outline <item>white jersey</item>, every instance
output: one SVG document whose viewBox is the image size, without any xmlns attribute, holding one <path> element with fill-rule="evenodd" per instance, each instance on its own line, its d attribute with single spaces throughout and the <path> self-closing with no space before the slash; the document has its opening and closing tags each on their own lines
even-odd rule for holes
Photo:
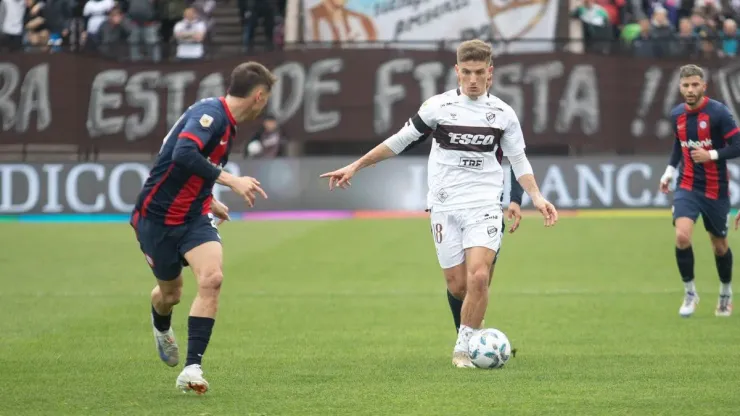
<svg viewBox="0 0 740 416">
<path fill-rule="evenodd" d="M 433 140 L 428 166 L 428 185 L 427 206 L 434 212 L 446 211 L 485 206 L 500 206 L 503 197 L 504 175 L 501 163 L 503 157 L 524 156 L 525 145 L 519 121 L 513 109 L 499 98 L 487 93 L 475 99 L 469 98 L 458 90 L 449 91 L 432 97 L 422 104 L 418 113 L 411 118 L 401 130 L 384 142 L 396 155 L 431 136 Z"/>
</svg>

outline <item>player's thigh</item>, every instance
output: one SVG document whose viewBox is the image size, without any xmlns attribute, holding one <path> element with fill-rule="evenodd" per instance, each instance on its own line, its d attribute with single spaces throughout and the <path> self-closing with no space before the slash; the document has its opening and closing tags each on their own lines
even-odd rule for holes
<svg viewBox="0 0 740 416">
<path fill-rule="evenodd" d="M 450 269 L 463 263 L 465 259 L 462 238 L 462 231 L 457 219 L 454 211 L 438 212 L 433 211 L 431 215 L 431 229 L 439 264 L 442 269 Z"/>
<path fill-rule="evenodd" d="M 715 200 L 711 200 L 707 198 L 703 198 L 701 201 L 701 214 L 705 229 L 713 237 L 713 241 L 718 240 L 726 240 L 728 232 L 730 215 L 730 203 L 729 199 Z"/>
<path fill-rule="evenodd" d="M 475 208 L 466 212 L 464 219 L 463 246 L 465 250 L 465 262 L 467 267 L 468 275 L 475 275 L 484 274 L 486 279 L 490 279 L 491 268 L 501 247 L 503 232 L 503 213 L 500 207 L 494 207 Z"/>
<path fill-rule="evenodd" d="M 695 223 L 701 213 L 701 206 L 697 196 L 694 192 L 680 189 L 675 192 L 672 208 L 672 218 L 675 225 L 679 219 L 686 218 Z"/>
<path fill-rule="evenodd" d="M 220 236 L 216 227 L 207 217 L 202 217 L 189 224 L 187 232 L 183 236 L 180 242 L 179 252 L 193 271 L 200 284 L 216 285 L 220 285 L 222 277 L 223 252 Z"/>
<path fill-rule="evenodd" d="M 179 234 L 180 229 L 176 227 L 168 227 L 151 221 L 144 218 L 136 218 L 134 226 L 141 251 L 144 253 L 145 258 L 153 273 L 159 282 L 168 282 L 175 281 L 180 277 L 183 266 L 181 257 L 178 251 Z"/>
</svg>

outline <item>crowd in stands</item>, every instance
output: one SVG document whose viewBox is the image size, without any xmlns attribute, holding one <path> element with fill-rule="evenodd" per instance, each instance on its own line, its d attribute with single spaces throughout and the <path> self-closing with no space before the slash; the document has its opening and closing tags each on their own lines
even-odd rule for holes
<svg viewBox="0 0 740 416">
<path fill-rule="evenodd" d="M 282 17 L 285 9 L 285 1 L 275 0 L 0 0 L 0 53 L 23 50 L 56 52 L 65 47 L 78 50 L 100 53 L 112 58 L 159 61 L 171 57 L 178 59 L 200 59 L 206 56 L 209 40 L 216 24 L 213 13 L 216 8 L 230 5 L 241 14 L 240 22 L 245 49 L 253 45 L 255 28 L 262 26 L 269 47 L 280 42 Z"/>
<path fill-rule="evenodd" d="M 729 58 L 737 56 L 740 43 L 740 32 L 737 25 L 740 20 L 740 0 L 583 0 L 582 4 L 572 11 L 572 17 L 580 20 L 583 28 L 585 50 L 592 53 L 608 54 L 622 52 L 638 57 L 664 58 L 669 57 L 696 58 Z"/>
</svg>

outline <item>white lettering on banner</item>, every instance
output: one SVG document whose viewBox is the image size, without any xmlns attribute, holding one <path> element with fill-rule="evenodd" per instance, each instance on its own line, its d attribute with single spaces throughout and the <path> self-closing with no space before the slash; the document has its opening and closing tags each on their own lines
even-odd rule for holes
<svg viewBox="0 0 740 416">
<path fill-rule="evenodd" d="M 40 190 L 40 182 L 38 173 L 32 166 L 23 164 L 9 164 L 5 165 L 0 165 L 0 183 L 2 191 L 1 193 L 0 212 L 5 213 L 21 213 L 31 211 L 37 204 L 39 200 Z M 22 202 L 14 202 L 14 192 L 13 179 L 14 173 L 24 177 L 25 192 L 20 193 L 26 195 L 26 200 Z"/>
<path fill-rule="evenodd" d="M 124 163 L 114 167 L 109 174 L 108 187 L 108 197 L 114 211 L 121 212 L 130 212 L 134 210 L 135 202 L 129 203 L 124 202 L 121 196 L 121 179 L 124 173 L 131 172 L 137 173 L 139 178 L 139 183 L 143 185 L 149 174 L 149 169 L 140 163 Z"/>
<path fill-rule="evenodd" d="M 606 206 L 612 206 L 613 202 L 613 174 L 616 168 L 614 165 L 600 165 L 602 176 L 600 181 L 588 165 L 577 164 L 574 168 L 578 174 L 578 197 L 577 204 L 581 207 L 588 207 L 592 206 L 592 202 L 590 198 L 590 191 L 597 197 L 601 205 Z"/>
<path fill-rule="evenodd" d="M 87 213 L 102 212 L 105 207 L 105 197 L 101 194 L 96 195 L 94 204 L 90 205 L 83 203 L 78 196 L 78 186 L 79 178 L 83 173 L 88 172 L 93 173 L 96 180 L 100 181 L 104 178 L 105 170 L 103 166 L 96 164 L 82 164 L 73 167 L 68 174 L 65 186 L 65 193 L 67 197 L 67 201 L 70 207 L 74 212 Z"/>
<path fill-rule="evenodd" d="M 535 42 L 542 39 L 552 39 L 555 35 L 558 11 L 558 0 L 350 0 L 335 2 L 330 9 L 324 0 L 303 0 L 304 36 L 306 41 L 341 43 L 346 47 L 363 47 L 364 42 L 400 42 L 408 49 L 427 49 L 435 46 L 434 42 L 447 41 L 451 49 L 456 46 L 452 43 L 462 39 L 480 38 L 494 41 L 505 39 L 507 53 L 554 51 L 553 42 Z M 525 42 L 516 42 L 521 39 L 536 40 Z"/>
<path fill-rule="evenodd" d="M 60 203 L 59 192 L 59 175 L 63 168 L 63 164 L 45 164 L 42 170 L 46 173 L 47 183 L 47 202 L 41 210 L 45 213 L 58 213 L 63 212 L 64 206 Z"/>
<path fill-rule="evenodd" d="M 339 73 L 343 67 L 343 60 L 339 58 L 332 58 L 316 61 L 306 70 L 300 63 L 291 62 L 278 66 L 273 72 L 278 81 L 274 85 L 271 99 L 268 103 L 269 110 L 276 118 L 280 124 L 288 120 L 299 110 L 302 103 L 304 107 L 304 131 L 311 133 L 329 130 L 339 125 L 341 118 L 341 113 L 337 110 L 322 112 L 319 108 L 319 101 L 323 95 L 336 95 L 342 90 L 339 81 L 322 79 L 324 75 Z M 284 92 L 286 80 L 290 87 Z M 283 102 L 283 95 L 287 95 L 287 99 Z"/>
<path fill-rule="evenodd" d="M 32 115 L 36 115 L 36 125 L 33 131 L 40 132 L 46 130 L 50 125 L 52 120 L 51 105 L 49 95 L 49 67 L 47 63 L 36 65 L 26 72 L 21 83 L 21 70 L 13 63 L 0 62 L 0 131 L 8 131 L 14 128 L 15 132 L 24 133 L 29 131 Z M 14 102 L 13 96 L 19 89 L 18 102 Z"/>
<path fill-rule="evenodd" d="M 130 74 L 122 69 L 101 71 L 94 79 L 91 86 L 90 101 L 88 112 L 87 128 L 91 137 L 96 137 L 124 133 L 127 140 L 134 141 L 147 136 L 156 128 L 159 122 L 160 99 L 157 91 L 163 87 L 167 89 L 166 108 L 166 117 L 168 125 L 172 125 L 181 115 L 184 110 L 185 89 L 197 79 L 195 71 L 182 71 L 164 74 L 159 71 L 146 71 Z M 220 73 L 212 73 L 202 78 L 199 82 L 197 97 L 202 98 L 221 95 L 225 92 L 223 77 Z M 124 106 L 124 102 L 126 107 L 137 109 L 136 113 L 127 116 L 119 115 L 104 115 L 114 110 L 119 110 Z M 120 89 L 124 92 L 115 92 Z"/>
<path fill-rule="evenodd" d="M 64 212 L 85 213 L 98 213 L 107 212 L 128 213 L 133 210 L 135 202 L 131 195 L 137 195 L 149 173 L 149 167 L 141 163 L 123 163 L 115 165 L 107 165 L 92 163 L 84 163 L 65 168 L 63 164 L 52 163 L 40 165 L 20 164 L 0 164 L 0 214 L 11 214 L 31 212 L 56 213 Z M 213 196 L 220 201 L 230 189 L 220 185 L 214 185 Z M 241 176 L 241 169 L 237 163 L 228 162 L 223 169 L 236 176 Z M 40 191 L 45 184 L 45 193 Z M 43 194 L 47 200 L 41 199 Z M 128 195 L 128 201 L 123 195 Z M 90 190 L 97 189 L 97 193 Z"/>
</svg>

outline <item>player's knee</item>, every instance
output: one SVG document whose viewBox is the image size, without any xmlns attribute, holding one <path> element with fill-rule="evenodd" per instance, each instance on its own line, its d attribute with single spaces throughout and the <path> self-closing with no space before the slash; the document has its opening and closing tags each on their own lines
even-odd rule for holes
<svg viewBox="0 0 740 416">
<path fill-rule="evenodd" d="M 728 240 L 726 239 L 713 239 L 712 242 L 712 246 L 715 256 L 722 256 L 726 254 L 729 248 Z"/>
<path fill-rule="evenodd" d="M 221 268 L 217 269 L 213 269 L 205 272 L 200 275 L 199 280 L 199 291 L 202 293 L 217 294 L 220 290 L 222 284 L 223 278 L 223 274 Z"/>
<path fill-rule="evenodd" d="M 169 305 L 175 305 L 179 304 L 182 294 L 182 289 L 183 288 L 179 287 L 167 292 L 162 292 L 163 302 Z"/>
<path fill-rule="evenodd" d="M 688 248 L 691 244 L 691 236 L 689 232 L 680 228 L 676 228 L 676 246 L 681 249 Z"/>
<path fill-rule="evenodd" d="M 482 291 L 487 290 L 489 281 L 489 271 L 487 267 L 477 267 L 469 271 L 467 281 L 468 291 Z"/>
</svg>

